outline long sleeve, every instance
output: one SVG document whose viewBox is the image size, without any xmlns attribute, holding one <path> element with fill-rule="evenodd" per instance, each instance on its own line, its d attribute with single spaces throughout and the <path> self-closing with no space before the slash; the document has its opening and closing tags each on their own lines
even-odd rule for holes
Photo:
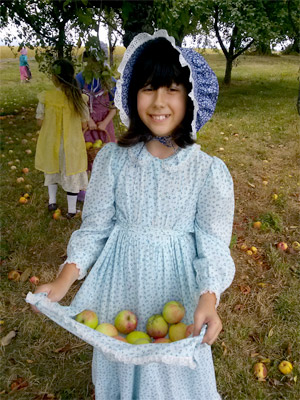
<svg viewBox="0 0 300 400">
<path fill-rule="evenodd" d="M 113 172 L 115 163 L 114 156 L 116 149 L 116 144 L 107 144 L 98 154 L 94 162 L 92 173 L 86 194 L 82 217 L 83 221 L 80 229 L 74 232 L 71 237 L 67 249 L 68 256 L 65 263 L 75 263 L 80 272 L 79 279 L 83 278 L 86 274 L 88 270 L 96 261 L 101 253 L 110 234 L 114 226 L 115 207 L 114 200 L 114 190 L 116 177 Z"/>
<path fill-rule="evenodd" d="M 212 292 L 216 294 L 218 306 L 220 295 L 231 283 L 233 279 L 235 271 L 234 263 L 231 256 L 229 247 L 231 238 L 234 210 L 234 199 L 233 184 L 231 176 L 225 164 L 219 158 L 214 158 L 209 173 L 203 186 L 199 194 L 197 206 L 195 225 L 195 234 L 197 257 L 194 262 L 194 266 L 196 273 L 196 277 L 199 290 L 199 296 L 206 292 Z"/>
</svg>

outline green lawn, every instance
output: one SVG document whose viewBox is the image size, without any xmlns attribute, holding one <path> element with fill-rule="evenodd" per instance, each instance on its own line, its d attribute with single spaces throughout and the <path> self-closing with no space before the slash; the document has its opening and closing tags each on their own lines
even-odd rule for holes
<svg viewBox="0 0 300 400">
<path fill-rule="evenodd" d="M 292 249 L 292 243 L 300 242 L 299 223 L 300 184 L 299 167 L 299 118 L 296 107 L 298 91 L 298 58 L 294 56 L 275 56 L 271 57 L 243 56 L 233 70 L 231 88 L 221 86 L 219 99 L 214 118 L 202 129 L 199 141 L 203 150 L 224 159 L 234 178 L 236 205 L 232 245 L 232 253 L 237 270 L 233 284 L 222 296 L 219 312 L 223 321 L 224 329 L 213 348 L 218 386 L 223 399 L 236 400 L 284 399 L 295 400 L 300 398 L 299 372 L 300 336 L 300 281 L 299 252 Z M 48 78 L 39 73 L 35 61 L 29 59 L 33 77 L 31 83 L 20 85 L 18 60 L 2 60 L 0 64 L 1 97 L 0 101 L 1 131 L 1 208 L 2 236 L 1 240 L 0 335 L 1 339 L 12 331 L 18 332 L 10 343 L 1 347 L 0 377 L 0 394 L 2 399 L 38 399 L 85 400 L 92 399 L 91 366 L 92 348 L 41 315 L 33 314 L 24 299 L 28 291 L 35 290 L 25 274 L 37 275 L 43 283 L 55 277 L 58 267 L 65 260 L 67 244 L 72 231 L 80 227 L 80 219 L 55 221 L 47 210 L 47 190 L 43 186 L 43 174 L 34 169 L 34 156 L 37 134 L 35 120 L 36 94 L 50 86 Z M 217 54 L 207 54 L 206 59 L 222 82 L 225 66 L 224 58 Z M 262 360 L 269 371 L 265 381 L 258 381 L 253 374 L 253 365 Z M 289 360 L 293 365 L 292 374 L 284 375 L 277 369 L 281 360 Z M 24 282 L 8 280 L 8 273 L 12 270 L 23 272 Z M 67 205 L 64 193 L 59 190 L 58 201 L 65 215 Z M 64 304 L 68 303 L 80 286 L 80 282 L 74 284 Z M 283 241 L 289 245 L 286 252 L 278 251 L 276 244 Z M 19 204 L 19 197 L 27 192 L 30 197 L 27 204 Z M 261 229 L 254 229 L 252 223 L 258 219 L 263 223 Z M 253 255 L 245 252 L 253 246 L 258 249 Z M 18 379 L 19 385 L 13 391 L 11 385 Z M 118 118 L 115 122 L 117 132 L 121 129 Z M 21 172 L 24 167 L 30 168 L 28 175 Z M 17 183 L 17 177 L 23 177 L 25 182 Z"/>
</svg>

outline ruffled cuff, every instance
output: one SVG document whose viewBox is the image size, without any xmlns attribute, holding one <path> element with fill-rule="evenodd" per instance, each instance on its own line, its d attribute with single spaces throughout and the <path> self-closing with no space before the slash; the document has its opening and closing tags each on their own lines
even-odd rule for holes
<svg viewBox="0 0 300 400">
<path fill-rule="evenodd" d="M 210 293 L 215 295 L 216 297 L 216 301 L 215 308 L 217 308 L 219 304 L 220 298 L 221 293 L 217 290 L 213 289 L 203 289 L 202 291 L 201 289 L 198 295 L 198 300 L 199 302 L 199 298 L 203 295 L 207 293 Z"/>
<path fill-rule="evenodd" d="M 57 277 L 58 277 L 66 264 L 74 264 L 75 266 L 79 271 L 79 275 L 77 279 L 79 280 L 83 279 L 86 275 L 86 270 L 84 269 L 79 265 L 75 262 L 70 260 L 66 260 L 64 263 L 59 266 L 59 271 L 58 269 Z"/>
</svg>

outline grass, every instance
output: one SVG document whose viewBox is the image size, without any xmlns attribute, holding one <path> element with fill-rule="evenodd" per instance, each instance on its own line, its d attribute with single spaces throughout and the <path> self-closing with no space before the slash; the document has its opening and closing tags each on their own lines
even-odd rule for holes
<svg viewBox="0 0 300 400">
<path fill-rule="evenodd" d="M 244 56 L 233 71 L 233 79 L 231 88 L 221 86 L 219 100 L 214 117 L 202 130 L 199 140 L 203 150 L 224 160 L 232 173 L 235 186 L 236 209 L 231 250 L 237 269 L 233 284 L 223 295 L 219 310 L 225 328 L 213 348 L 218 387 L 223 399 L 234 400 L 280 399 L 295 400 L 300 398 L 299 375 L 300 311 L 299 298 L 300 284 L 299 251 L 280 252 L 275 245 L 282 240 L 290 247 L 294 241 L 300 241 L 299 224 L 300 179 L 297 164 L 299 153 L 298 115 L 296 110 L 298 58 L 293 56 L 266 57 Z M 7 346 L 2 346 L 0 393 L 3 399 L 35 399 L 88 400 L 93 398 L 90 368 L 93 349 L 41 315 L 33 314 L 24 300 L 27 292 L 35 289 L 31 282 L 16 282 L 8 280 L 7 273 L 13 269 L 24 271 L 29 268 L 31 275 L 38 275 L 44 283 L 54 278 L 59 264 L 63 263 L 68 240 L 72 231 L 80 227 L 80 219 L 54 221 L 46 210 L 47 197 L 42 174 L 34 169 L 34 154 L 37 134 L 34 113 L 37 102 L 36 94 L 51 85 L 48 79 L 39 73 L 35 61 L 30 62 L 34 80 L 29 85 L 19 84 L 18 60 L 3 60 L 0 64 L 1 92 L 0 106 L 1 126 L 1 218 L 2 222 L 0 304 L 0 337 L 14 330 L 18 333 Z M 221 82 L 224 74 L 225 62 L 221 54 L 206 54 L 206 58 Z M 267 380 L 260 382 L 253 376 L 253 364 L 264 359 L 268 370 Z M 279 371 L 277 366 L 284 358 L 293 364 L 293 373 L 284 377 Z M 26 191 L 31 195 L 28 204 L 20 205 L 17 199 Z M 80 287 L 80 282 L 74 284 L 64 303 L 69 302 Z M 249 255 L 241 249 L 242 245 L 257 247 L 257 253 Z M 66 213 L 65 194 L 60 190 L 58 200 Z M 11 385 L 19 377 L 20 388 L 11 392 Z M 252 222 L 261 219 L 262 229 L 253 229 Z M 16 178 L 24 176 L 25 183 L 17 183 Z M 30 171 L 25 175 L 20 171 L 27 166 Z M 18 168 L 12 171 L 10 162 Z M 121 127 L 116 119 L 117 132 Z M 33 154 L 24 153 L 29 148 Z"/>
</svg>

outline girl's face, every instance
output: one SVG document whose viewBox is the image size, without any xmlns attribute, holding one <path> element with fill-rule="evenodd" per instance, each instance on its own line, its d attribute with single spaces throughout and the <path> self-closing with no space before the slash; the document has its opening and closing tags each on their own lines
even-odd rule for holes
<svg viewBox="0 0 300 400">
<path fill-rule="evenodd" d="M 151 85 L 147 85 L 139 90 L 137 96 L 137 108 L 138 114 L 143 123 L 147 126 L 154 136 L 158 136 L 162 137 L 171 135 L 175 129 L 183 120 L 186 112 L 187 92 L 183 84 L 177 84 L 173 82 L 170 87 L 159 87 L 158 89 L 154 90 Z"/>
</svg>

